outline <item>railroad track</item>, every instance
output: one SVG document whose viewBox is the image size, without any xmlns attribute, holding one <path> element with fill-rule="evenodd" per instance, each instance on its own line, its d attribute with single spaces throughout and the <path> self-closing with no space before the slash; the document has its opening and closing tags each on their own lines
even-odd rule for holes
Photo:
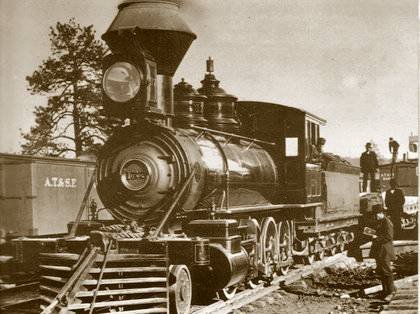
<svg viewBox="0 0 420 314">
<path fill-rule="evenodd" d="M 23 309 L 33 309 L 32 304 L 39 304 L 39 282 L 31 282 L 4 289 L 0 289 L 0 311 L 5 313 L 13 311 L 17 308 L 22 309 L 19 312 L 29 312 L 27 311 L 23 311 Z"/>
<path fill-rule="evenodd" d="M 408 252 L 418 252 L 418 241 L 416 240 L 396 240 L 392 242 L 394 243 L 393 244 L 396 255 Z M 362 257 L 364 258 L 368 258 L 369 256 L 370 251 L 372 243 L 373 242 L 369 242 L 359 247 L 361 248 L 362 253 Z"/>
<path fill-rule="evenodd" d="M 288 274 L 276 277 L 269 283 L 261 283 L 253 289 L 248 289 L 237 293 L 232 299 L 225 301 L 220 300 L 206 306 L 193 306 L 190 314 L 202 314 L 219 313 L 217 314 L 231 313 L 233 310 L 238 309 L 266 296 L 279 289 L 284 285 L 287 285 L 306 277 L 316 271 L 343 261 L 347 255 L 347 251 L 330 257 L 326 257 L 321 261 L 316 262 L 311 265 L 294 265 L 295 269 L 290 270 Z M 0 290 L 0 310 L 9 310 L 20 305 L 20 309 L 25 304 L 25 308 L 36 301 L 37 297 L 32 295 L 34 291 L 38 291 L 38 283 L 34 282 L 17 286 L 12 288 Z"/>
<path fill-rule="evenodd" d="M 221 300 L 204 307 L 193 306 L 191 313 L 194 314 L 208 314 L 212 313 L 223 314 L 231 313 L 233 310 L 238 309 L 259 299 L 270 294 L 275 291 L 281 288 L 282 285 L 289 284 L 309 275 L 315 271 L 329 266 L 336 263 L 341 260 L 342 260 L 347 256 L 347 252 L 343 252 L 314 263 L 306 266 L 298 265 L 296 269 L 290 271 L 288 274 L 277 277 L 272 280 L 269 286 L 267 286 L 263 283 L 259 284 L 256 288 L 242 291 L 236 294 L 232 299 L 225 301 Z"/>
<path fill-rule="evenodd" d="M 398 286 L 398 290 L 392 301 L 390 303 L 383 306 L 383 310 L 379 314 L 399 314 L 403 313 L 408 314 L 414 314 L 418 313 L 418 275 L 408 278 Z"/>
</svg>

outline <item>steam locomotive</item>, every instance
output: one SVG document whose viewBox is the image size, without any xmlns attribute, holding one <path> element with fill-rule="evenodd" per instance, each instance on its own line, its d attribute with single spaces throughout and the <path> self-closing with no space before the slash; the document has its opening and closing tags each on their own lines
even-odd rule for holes
<svg viewBox="0 0 420 314">
<path fill-rule="evenodd" d="M 121 232 L 111 226 L 91 234 L 90 241 L 102 248 L 104 257 L 103 268 L 109 251 L 115 254 L 142 254 L 148 256 L 163 254 L 168 271 L 166 287 L 170 290 L 170 313 L 188 313 L 194 296 L 231 298 L 240 285 L 253 286 L 261 279 L 269 280 L 279 274 L 285 274 L 294 262 L 308 263 L 343 250 L 354 238 L 353 228 L 357 225 L 359 216 L 359 169 L 329 153 L 322 161 L 312 159 L 313 148 L 320 136 L 320 128 L 326 123 L 324 119 L 300 109 L 279 104 L 254 101 L 241 101 L 221 88 L 215 75 L 213 59 L 207 60 L 207 72 L 198 91 L 184 80 L 173 86 L 172 77 L 195 36 L 183 20 L 179 11 L 180 2 L 176 0 L 125 0 L 119 6 L 119 13 L 103 37 L 112 53 L 104 59 L 103 92 L 104 108 L 111 117 L 124 120 L 125 124 L 108 140 L 98 155 L 96 177 L 98 195 L 113 217 L 131 231 Z M 115 310 L 130 310 L 140 305 L 145 312 L 158 313 L 158 309 L 146 301 L 131 301 L 134 294 L 128 281 L 117 282 L 107 278 L 101 285 L 109 288 L 99 292 L 102 305 Z M 89 297 L 96 299 L 96 292 L 82 291 L 73 294 L 84 300 Z M 95 300 L 89 299 L 68 309 L 88 309 Z M 125 295 L 121 293 L 117 302 L 110 292 L 123 287 Z M 133 256 L 124 255 L 121 261 L 127 263 Z M 148 287 L 150 294 L 157 289 Z M 60 268 L 46 267 L 55 271 Z M 92 283 L 88 280 L 85 287 Z"/>
</svg>

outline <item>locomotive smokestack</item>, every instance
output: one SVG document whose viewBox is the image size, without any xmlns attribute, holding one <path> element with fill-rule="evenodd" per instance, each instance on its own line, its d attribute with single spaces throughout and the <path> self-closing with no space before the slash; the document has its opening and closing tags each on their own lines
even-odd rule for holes
<svg viewBox="0 0 420 314">
<path fill-rule="evenodd" d="M 168 115 L 172 115 L 174 111 L 173 105 L 172 82 L 172 78 L 189 47 L 196 36 L 190 29 L 181 16 L 180 11 L 180 0 L 125 0 L 118 6 L 119 11 L 108 30 L 102 37 L 106 42 L 113 53 L 121 53 L 125 52 L 127 45 L 127 33 L 131 36 L 139 50 L 144 50 L 139 53 L 148 53 L 153 57 L 157 64 L 157 72 L 158 76 L 156 80 L 158 95 L 157 107 L 164 113 Z"/>
</svg>

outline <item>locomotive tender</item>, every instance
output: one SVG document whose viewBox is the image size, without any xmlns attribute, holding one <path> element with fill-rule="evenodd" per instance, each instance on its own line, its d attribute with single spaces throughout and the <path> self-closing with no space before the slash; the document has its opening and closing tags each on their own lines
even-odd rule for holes
<svg viewBox="0 0 420 314">
<path fill-rule="evenodd" d="M 385 193 L 390 187 L 390 182 L 391 178 L 395 179 L 398 183 L 398 187 L 404 191 L 405 201 L 403 209 L 404 215 L 401 219 L 403 229 L 412 229 L 416 230 L 417 225 L 418 207 L 418 160 L 417 156 L 418 136 L 411 135 L 409 138 L 409 151 L 403 154 L 403 159 L 394 163 L 383 164 L 379 166 L 381 191 L 383 191 L 382 196 L 385 201 Z"/>
<path fill-rule="evenodd" d="M 311 150 L 320 136 L 320 127 L 327 122 L 321 118 L 299 109 L 278 104 L 253 101 L 239 101 L 221 88 L 214 74 L 213 60 L 209 59 L 202 87 L 197 90 L 183 80 L 173 87 L 172 78 L 183 57 L 196 36 L 183 21 L 179 13 L 180 0 L 125 0 L 119 6 L 119 13 L 103 37 L 113 52 L 104 59 L 103 91 L 105 108 L 109 115 L 127 121 L 106 143 L 98 156 L 96 173 L 98 194 L 104 205 L 117 220 L 128 225 L 139 225 L 142 234 L 138 238 L 118 239 L 110 249 L 119 254 L 164 252 L 171 278 L 171 312 L 188 313 L 192 300 L 191 294 L 210 297 L 217 292 L 221 298 L 231 298 L 239 285 L 248 284 L 252 287 L 261 278 L 267 279 L 284 272 L 297 260 L 309 263 L 340 250 L 354 238 L 352 229 L 359 221 L 359 169 L 331 155 L 322 162 L 311 160 Z M 109 227 L 90 237 L 102 236 L 101 244 L 117 238 Z M 135 304 L 145 306 L 147 300 L 118 304 L 118 309 L 132 309 Z M 105 298 L 111 292 L 99 291 L 103 302 L 112 307 L 113 302 Z M 69 309 L 89 309 L 81 303 Z M 90 293 L 77 292 L 84 297 Z"/>
</svg>

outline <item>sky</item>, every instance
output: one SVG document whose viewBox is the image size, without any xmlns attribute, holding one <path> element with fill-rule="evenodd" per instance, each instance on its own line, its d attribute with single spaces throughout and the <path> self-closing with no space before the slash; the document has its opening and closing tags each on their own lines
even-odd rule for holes
<svg viewBox="0 0 420 314">
<path fill-rule="evenodd" d="M 215 61 L 215 74 L 224 90 L 242 100 L 256 100 L 273 102 L 300 108 L 325 118 L 327 123 L 320 133 L 328 140 L 324 150 L 346 156 L 357 157 L 362 152 L 366 141 L 374 140 L 385 157 L 390 157 L 387 148 L 388 138 L 392 136 L 400 143 L 400 152 L 408 150 L 408 135 L 418 133 L 418 5 L 416 0 L 223 0 L 185 0 L 181 9 L 188 24 L 197 37 L 175 74 L 174 84 L 184 78 L 197 89 L 205 74 L 205 61 L 210 55 Z M 34 123 L 33 108 L 46 103 L 45 97 L 30 94 L 27 90 L 26 78 L 50 55 L 49 28 L 58 21 L 64 22 L 73 17 L 82 25 L 93 24 L 99 36 L 104 33 L 116 14 L 119 1 L 113 0 L 0 0 L 0 152 L 20 152 L 20 130 L 27 132 Z"/>
</svg>

